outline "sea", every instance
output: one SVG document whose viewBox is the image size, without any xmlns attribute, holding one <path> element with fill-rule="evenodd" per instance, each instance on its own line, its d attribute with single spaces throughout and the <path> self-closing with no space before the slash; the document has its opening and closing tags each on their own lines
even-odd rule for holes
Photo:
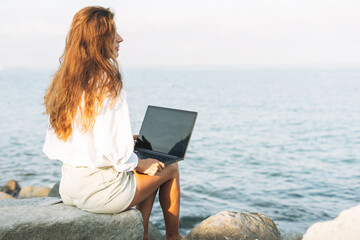
<svg viewBox="0 0 360 240">
<path fill-rule="evenodd" d="M 122 68 L 124 86 L 128 95 L 133 134 L 138 133 L 147 105 L 154 105 L 196 111 L 198 116 L 185 160 L 180 162 L 181 205 L 180 220 L 181 233 L 185 235 L 204 219 L 222 211 L 246 211 L 263 213 L 273 220 L 286 240 L 305 233 L 314 222 L 331 220 L 344 210 L 360 204 L 360 68 L 343 67 L 313 68 L 307 67 L 287 68 L 245 67 L 223 68 L 219 67 L 189 68 Z M 3 68 L 0 72 L 0 187 L 12 178 L 22 186 L 52 186 L 61 179 L 61 161 L 50 160 L 42 153 L 47 117 L 44 113 L 43 97 L 56 68 Z M 156 199 L 150 220 L 164 233 L 164 225 L 160 205 Z"/>
</svg>

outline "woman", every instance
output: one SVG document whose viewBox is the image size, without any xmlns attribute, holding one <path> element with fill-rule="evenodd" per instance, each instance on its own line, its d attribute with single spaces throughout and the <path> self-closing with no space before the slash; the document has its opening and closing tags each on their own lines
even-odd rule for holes
<svg viewBox="0 0 360 240">
<path fill-rule="evenodd" d="M 87 7 L 82 9 L 75 15 L 67 37 L 65 50 L 60 61 L 60 66 L 53 78 L 44 98 L 46 112 L 49 116 L 49 124 L 43 149 L 44 153 L 51 159 L 57 159 L 63 162 L 60 190 L 61 197 L 64 203 L 88 211 L 98 213 L 116 213 L 129 209 L 134 206 L 142 212 L 144 227 L 144 239 L 148 239 L 148 223 L 155 196 L 159 188 L 159 198 L 164 216 L 166 232 L 166 239 L 182 239 L 179 230 L 179 214 L 180 198 L 179 175 L 178 167 L 176 163 L 165 167 L 163 163 L 153 159 L 139 159 L 133 152 L 134 142 L 138 136 L 132 136 L 126 97 L 116 59 L 118 55 L 119 45 L 123 40 L 116 30 L 113 13 L 108 9 L 101 7 Z"/>
</svg>

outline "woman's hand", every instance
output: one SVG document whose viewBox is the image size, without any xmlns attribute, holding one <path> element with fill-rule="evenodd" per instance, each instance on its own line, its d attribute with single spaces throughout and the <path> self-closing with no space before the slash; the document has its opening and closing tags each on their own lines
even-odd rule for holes
<svg viewBox="0 0 360 240">
<path fill-rule="evenodd" d="M 162 170 L 165 166 L 165 164 L 155 159 L 149 158 L 143 160 L 139 159 L 137 167 L 136 166 L 135 170 L 141 173 L 153 176 L 157 174 L 157 172 L 162 171 Z"/>
</svg>

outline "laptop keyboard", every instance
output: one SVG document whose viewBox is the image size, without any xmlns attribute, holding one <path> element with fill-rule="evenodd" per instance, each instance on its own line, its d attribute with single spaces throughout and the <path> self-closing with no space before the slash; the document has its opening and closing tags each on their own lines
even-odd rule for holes
<svg viewBox="0 0 360 240">
<path fill-rule="evenodd" d="M 135 152 L 137 156 L 141 159 L 152 158 L 158 160 L 162 162 L 166 162 L 171 160 L 173 160 L 169 158 L 164 156 L 157 155 L 152 153 L 136 152 Z"/>
</svg>

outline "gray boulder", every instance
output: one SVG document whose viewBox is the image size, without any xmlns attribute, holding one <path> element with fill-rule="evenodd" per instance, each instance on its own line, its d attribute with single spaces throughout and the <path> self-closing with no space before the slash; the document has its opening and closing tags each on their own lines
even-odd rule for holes
<svg viewBox="0 0 360 240">
<path fill-rule="evenodd" d="M 148 230 L 150 239 L 153 240 L 165 240 L 165 236 L 159 231 L 155 225 L 150 222 L 149 223 Z"/>
<path fill-rule="evenodd" d="M 5 207 L 27 206 L 38 206 L 51 205 L 53 204 L 62 202 L 60 198 L 50 197 L 42 197 L 40 198 L 33 198 L 17 199 L 13 200 L 7 199 L 0 200 L 0 208 Z"/>
<path fill-rule="evenodd" d="M 117 214 L 96 214 L 83 211 L 77 208 L 68 206 L 61 203 L 48 205 L 59 201 L 61 199 L 55 198 L 32 198 L 34 199 L 12 200 L 0 200 L 0 239 L 56 239 L 138 239 L 143 240 L 143 229 L 141 213 L 137 210 L 133 209 Z M 162 236 L 158 230 L 152 228 L 152 233 L 156 236 Z"/>
<path fill-rule="evenodd" d="M 208 240 L 212 239 L 221 240 L 236 240 L 240 239 L 245 240 L 281 240 L 281 234 L 272 220 L 268 217 L 260 213 L 238 212 L 223 211 L 204 220 L 185 237 L 186 240 Z"/>
<path fill-rule="evenodd" d="M 49 194 L 48 192 L 48 197 L 59 197 L 59 198 L 61 197 L 59 191 L 60 182 L 57 182 L 50 190 Z"/>
</svg>

